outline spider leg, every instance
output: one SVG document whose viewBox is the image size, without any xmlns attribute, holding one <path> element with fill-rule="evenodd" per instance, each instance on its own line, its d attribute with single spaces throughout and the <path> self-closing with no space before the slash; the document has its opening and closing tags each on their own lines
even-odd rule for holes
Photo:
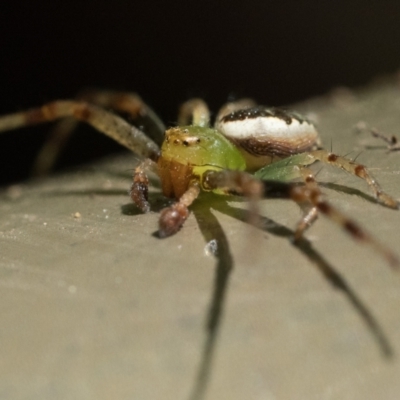
<svg viewBox="0 0 400 400">
<path fill-rule="evenodd" d="M 198 196 L 200 192 L 200 185 L 196 182 L 192 182 L 189 186 L 185 193 L 181 196 L 179 200 L 171 206 L 163 209 L 160 214 L 159 223 L 159 229 L 158 234 L 160 238 L 164 238 L 170 236 L 174 234 L 178 231 L 189 216 L 189 212 L 188 207 L 195 201 Z"/>
<path fill-rule="evenodd" d="M 82 101 L 64 100 L 54 101 L 41 107 L 0 117 L 0 132 L 15 129 L 22 127 L 55 120 L 66 117 L 72 117 L 79 121 L 85 122 L 104 134 L 141 156 L 154 160 L 158 159 L 160 151 L 158 145 L 149 138 L 139 129 L 131 125 L 120 117 L 101 108 Z"/>
<path fill-rule="evenodd" d="M 389 135 L 384 133 L 377 129 L 372 127 L 372 128 L 367 125 L 364 121 L 360 121 L 355 127 L 356 131 L 359 132 L 365 131 L 369 133 L 374 137 L 382 140 L 387 143 L 387 148 L 388 152 L 400 150 L 400 143 L 396 135 Z"/>
<path fill-rule="evenodd" d="M 323 199 L 322 193 L 318 190 L 312 189 L 305 187 L 294 187 L 290 192 L 290 198 L 296 202 L 308 201 L 316 207 L 318 211 L 327 216 L 331 220 L 341 226 L 356 240 L 362 241 L 369 244 L 371 246 L 384 257 L 385 257 L 391 266 L 398 268 L 400 263 L 398 257 L 371 235 L 364 230 L 355 222 Z"/>
<path fill-rule="evenodd" d="M 381 139 L 387 143 L 387 148 L 389 152 L 391 151 L 395 151 L 400 150 L 400 143 L 395 135 L 390 136 L 380 132 L 377 129 L 373 128 L 369 130 L 374 138 L 375 137 Z"/>
<path fill-rule="evenodd" d="M 356 240 L 364 242 L 372 247 L 382 255 L 389 263 L 393 267 L 399 268 L 400 261 L 396 255 L 364 230 L 355 222 L 349 218 L 323 199 L 323 196 L 316 184 L 302 186 L 292 183 L 260 180 L 245 172 L 228 170 L 220 171 L 213 171 L 209 170 L 204 173 L 203 184 L 207 190 L 222 189 L 229 193 L 234 193 L 243 195 L 250 198 L 251 203 L 262 197 L 266 197 L 290 199 L 300 205 L 306 204 L 320 212 L 341 227 Z M 307 218 L 313 218 L 312 215 Z"/>
<path fill-rule="evenodd" d="M 374 193 L 379 203 L 393 209 L 399 209 L 399 203 L 392 197 L 383 191 L 378 183 L 364 165 L 356 163 L 344 157 L 322 150 L 317 150 L 309 152 L 294 155 L 268 165 L 255 172 L 256 177 L 263 180 L 270 180 L 289 181 L 301 177 L 301 168 L 312 164 L 318 161 L 335 166 L 348 172 L 366 181 Z"/>
<path fill-rule="evenodd" d="M 143 100 L 137 93 L 100 90 L 91 89 L 83 92 L 78 98 L 80 100 L 86 101 L 107 109 L 110 108 L 119 112 L 125 113 L 130 117 L 134 119 L 143 118 L 145 127 L 144 130 L 158 145 L 161 145 L 164 139 L 164 135 L 166 128 L 164 124 L 151 107 L 143 101 Z"/>
<path fill-rule="evenodd" d="M 128 114 L 131 118 L 138 119 L 144 119 L 145 131 L 158 145 L 161 145 L 165 130 L 165 126 L 152 109 L 135 93 L 131 93 L 99 90 L 86 90 L 77 96 L 77 99 L 91 103 L 107 109 L 111 109 Z M 66 118 L 58 123 L 52 130 L 36 157 L 32 170 L 32 175 L 37 176 L 47 175 L 52 168 L 58 156 L 64 147 L 79 122 L 78 120 L 71 118 Z"/>
<path fill-rule="evenodd" d="M 303 217 L 297 225 L 296 230 L 294 236 L 294 241 L 299 241 L 303 235 L 306 229 L 307 229 L 317 220 L 318 216 L 318 210 L 316 206 L 310 205 L 308 201 L 305 205 L 301 204 L 300 207 L 304 209 L 305 213 Z M 304 167 L 299 167 L 299 172 L 303 179 L 306 186 L 311 190 L 319 190 L 319 188 L 314 175 L 312 171 L 308 168 Z"/>
<path fill-rule="evenodd" d="M 31 169 L 31 176 L 44 176 L 49 174 L 62 150 L 65 146 L 72 133 L 79 123 L 78 120 L 71 118 L 65 118 L 58 123 L 51 131 L 36 156 Z"/>
<path fill-rule="evenodd" d="M 250 214 L 249 222 L 257 227 L 259 221 L 258 210 L 258 204 L 264 193 L 264 188 L 261 181 L 255 178 L 251 174 L 241 171 L 226 170 L 220 171 L 215 171 L 209 170 L 204 173 L 202 182 L 205 190 L 210 190 L 221 189 L 228 194 L 241 195 L 247 197 L 249 200 L 249 216 Z"/>
<path fill-rule="evenodd" d="M 191 125 L 189 124 L 205 127 L 209 126 L 210 118 L 210 112 L 206 103 L 202 99 L 194 98 L 187 101 L 181 105 L 179 110 L 178 117 L 178 126 Z"/>
<path fill-rule="evenodd" d="M 300 241 L 303 236 L 304 232 L 317 220 L 318 216 L 318 211 L 317 207 L 313 206 L 315 207 L 308 207 L 308 210 L 303 217 L 298 223 L 294 234 L 294 241 L 296 242 Z"/>
<path fill-rule="evenodd" d="M 306 153 L 309 159 L 309 164 L 318 161 L 335 166 L 336 167 L 344 170 L 366 181 L 371 188 L 378 202 L 390 208 L 397 209 L 399 208 L 399 203 L 393 198 L 382 190 L 379 184 L 365 166 L 354 162 L 346 158 L 324 150 L 317 150 Z"/>
<path fill-rule="evenodd" d="M 148 177 L 146 171 L 152 171 L 158 175 L 158 171 L 156 163 L 150 159 L 145 159 L 136 167 L 134 172 L 132 185 L 129 193 L 132 200 L 140 210 L 144 213 L 150 212 L 150 205 L 148 201 L 148 190 L 149 182 Z"/>
</svg>

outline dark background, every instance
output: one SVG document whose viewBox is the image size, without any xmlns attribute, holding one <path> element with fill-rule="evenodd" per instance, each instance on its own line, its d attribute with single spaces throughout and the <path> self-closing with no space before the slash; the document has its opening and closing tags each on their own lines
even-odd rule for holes
<svg viewBox="0 0 400 400">
<path fill-rule="evenodd" d="M 324 93 L 339 85 L 353 87 L 367 83 L 376 76 L 396 72 L 399 65 L 400 37 L 400 1 L 283 1 L 277 2 L 256 0 L 230 1 L 224 0 L 202 1 L 97 1 L 63 2 L 40 0 L 21 5 L 17 2 L 4 1 L 0 7 L 0 114 L 12 112 L 41 104 L 50 100 L 73 97 L 81 88 L 93 87 L 138 91 L 169 125 L 174 123 L 178 104 L 192 96 L 203 96 L 214 110 L 231 95 L 255 97 L 261 103 L 272 105 L 286 104 Z M 27 178 L 33 158 L 50 127 L 42 126 L 26 129 L 0 136 L 0 185 Z M 105 151 L 119 151 L 119 146 L 87 129 L 83 129 L 73 139 L 58 163 L 58 168 L 88 160 L 103 155 Z"/>
</svg>

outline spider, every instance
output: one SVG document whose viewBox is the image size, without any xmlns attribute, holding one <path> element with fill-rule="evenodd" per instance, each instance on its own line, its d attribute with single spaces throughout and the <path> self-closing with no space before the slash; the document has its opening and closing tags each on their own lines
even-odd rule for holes
<svg viewBox="0 0 400 400">
<path fill-rule="evenodd" d="M 294 240 L 300 240 L 304 232 L 317 218 L 320 212 L 342 227 L 355 239 L 367 243 L 384 256 L 392 267 L 398 267 L 400 263 L 396 255 L 358 225 L 325 200 L 311 170 L 307 167 L 316 162 L 326 163 L 346 171 L 366 181 L 380 204 L 393 209 L 400 207 L 396 200 L 384 192 L 365 166 L 321 148 L 318 132 L 311 122 L 298 113 L 256 105 L 251 99 L 243 99 L 225 104 L 216 115 L 214 127 L 210 126 L 210 111 L 202 99 L 191 99 L 180 107 L 177 126 L 167 129 L 152 110 L 138 95 L 129 93 L 93 91 L 85 93 L 76 100 L 59 100 L 25 111 L 0 117 L 0 132 L 67 117 L 56 130 L 56 134 L 47 142 L 38 158 L 37 169 L 42 172 L 50 168 L 56 155 L 75 125 L 79 120 L 87 123 L 140 156 L 142 160 L 134 171 L 129 197 L 144 214 L 150 211 L 148 196 L 148 172 L 153 171 L 159 176 L 163 194 L 168 197 L 177 201 L 160 212 L 158 236 L 162 238 L 176 234 L 189 216 L 189 208 L 202 191 L 245 196 L 249 199 L 252 222 L 256 223 L 257 205 L 261 198 L 277 197 L 289 199 L 297 203 L 305 213 L 295 228 Z M 106 108 L 138 118 L 146 125 L 151 138 L 141 130 Z M 299 177 L 304 183 L 292 182 Z"/>
</svg>

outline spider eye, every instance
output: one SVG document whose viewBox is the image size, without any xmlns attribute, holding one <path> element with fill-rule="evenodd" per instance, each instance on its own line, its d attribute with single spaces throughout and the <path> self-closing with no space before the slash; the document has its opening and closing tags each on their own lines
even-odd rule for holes
<svg viewBox="0 0 400 400">
<path fill-rule="evenodd" d="M 189 146 L 189 142 L 186 140 L 184 140 L 183 143 L 184 146 Z"/>
</svg>

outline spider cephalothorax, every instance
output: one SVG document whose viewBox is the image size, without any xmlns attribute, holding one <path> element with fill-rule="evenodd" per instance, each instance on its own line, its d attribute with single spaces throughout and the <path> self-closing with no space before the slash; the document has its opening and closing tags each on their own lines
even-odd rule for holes
<svg viewBox="0 0 400 400">
<path fill-rule="evenodd" d="M 147 171 L 152 170 L 160 177 L 163 195 L 176 199 L 175 203 L 160 212 L 159 237 L 170 236 L 179 230 L 189 215 L 189 207 L 202 191 L 246 196 L 250 201 L 252 213 L 255 215 L 257 202 L 264 197 L 280 197 L 294 200 L 304 211 L 304 215 L 298 224 L 295 233 L 295 239 L 300 239 L 303 233 L 315 220 L 319 212 L 340 225 L 354 238 L 368 243 L 381 253 L 392 266 L 399 266 L 398 258 L 391 251 L 332 206 L 325 200 L 308 166 L 318 161 L 338 167 L 366 181 L 381 204 L 394 209 L 398 209 L 398 202 L 383 191 L 366 167 L 351 160 L 322 149 L 317 131 L 312 123 L 297 113 L 255 105 L 251 99 L 245 99 L 225 104 L 217 114 L 214 127 L 210 127 L 210 115 L 206 105 L 201 99 L 194 99 L 184 103 L 180 110 L 177 126 L 167 130 L 155 114 L 137 95 L 111 92 L 93 92 L 85 94 L 80 101 L 56 101 L 36 109 L 0 117 L 0 132 L 32 124 L 49 121 L 64 117 L 73 117 L 57 129 L 53 139 L 48 142 L 38 159 L 37 169 L 42 171 L 48 169 L 76 121 L 86 122 L 142 157 L 143 161 L 135 168 L 130 195 L 135 204 L 144 212 L 150 211 Z M 144 120 L 152 139 L 139 129 L 129 124 L 122 118 L 101 107 L 111 108 Z M 295 178 L 303 179 L 303 185 L 291 182 Z"/>
<path fill-rule="evenodd" d="M 201 185 L 203 173 L 207 170 L 222 170 L 226 169 L 242 171 L 246 169 L 246 164 L 237 147 L 214 129 L 194 125 L 192 126 L 176 127 L 168 129 L 165 134 L 165 138 L 161 148 L 161 152 L 158 162 L 158 169 L 164 195 L 178 199 L 182 196 L 192 182 L 198 181 Z"/>
</svg>

